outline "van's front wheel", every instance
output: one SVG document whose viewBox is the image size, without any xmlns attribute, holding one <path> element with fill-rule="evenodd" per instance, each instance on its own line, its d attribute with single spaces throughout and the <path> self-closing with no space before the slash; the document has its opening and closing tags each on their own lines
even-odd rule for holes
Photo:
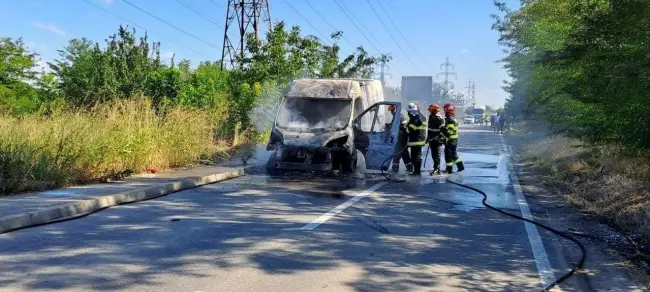
<svg viewBox="0 0 650 292">
<path fill-rule="evenodd" d="M 365 179 L 366 167 L 366 162 L 365 157 L 361 151 L 357 150 L 355 150 L 354 158 L 352 164 L 353 162 L 354 168 L 353 173 L 355 178 L 358 179 Z"/>
</svg>

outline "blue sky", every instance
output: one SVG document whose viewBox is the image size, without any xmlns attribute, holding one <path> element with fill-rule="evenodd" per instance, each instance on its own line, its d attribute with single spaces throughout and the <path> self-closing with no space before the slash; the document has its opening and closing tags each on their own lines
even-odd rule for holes
<svg viewBox="0 0 650 292">
<path fill-rule="evenodd" d="M 344 14 L 334 0 L 269 0 L 272 21 L 283 20 L 289 25 L 299 25 L 305 34 L 320 36 L 335 31 L 330 25 L 344 32 L 344 39 L 340 43 L 343 52 L 352 52 L 356 46 L 362 45 L 372 54 L 389 53 L 394 57 L 389 70 L 392 76 L 388 83 L 399 86 L 402 75 L 431 75 L 435 77 L 447 56 L 454 65 L 457 77 L 454 81 L 455 87 L 463 92 L 469 79 L 475 80 L 477 103 L 498 106 L 503 104 L 507 95 L 501 90 L 502 80 L 507 79 L 506 73 L 496 61 L 504 56 L 497 43 L 498 34 L 490 29 L 493 20 L 488 16 L 496 11 L 491 0 L 338 0 L 370 41 L 366 39 Z M 160 41 L 163 56 L 168 58 L 175 53 L 177 59 L 186 58 L 196 63 L 202 60 L 220 59 L 227 0 L 125 0 L 195 36 L 200 40 L 191 37 L 131 6 L 123 0 L 86 0 L 96 5 L 147 29 L 151 40 Z M 2 36 L 22 37 L 31 49 L 39 53 L 44 61 L 48 61 L 57 57 L 56 50 L 64 47 L 70 38 L 85 37 L 101 43 L 118 28 L 119 24 L 130 24 L 82 0 L 27 0 L 17 1 L 3 0 L 0 9 L 0 30 Z M 186 3 L 212 18 L 214 22 L 208 21 L 182 5 L 179 1 Z M 385 29 L 368 2 L 375 8 L 390 32 Z M 327 21 L 320 17 L 308 4 L 319 10 Z M 519 1 L 509 0 L 508 5 L 515 8 Z M 300 12 L 303 17 L 296 13 L 287 3 Z M 384 12 L 390 12 L 390 19 Z M 316 29 L 309 25 L 306 18 Z"/>
</svg>

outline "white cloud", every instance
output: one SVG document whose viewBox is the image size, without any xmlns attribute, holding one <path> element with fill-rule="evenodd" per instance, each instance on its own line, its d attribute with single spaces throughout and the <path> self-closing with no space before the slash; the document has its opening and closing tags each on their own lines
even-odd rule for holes
<svg viewBox="0 0 650 292">
<path fill-rule="evenodd" d="M 469 50 L 470 49 L 464 48 L 459 51 L 463 54 L 467 54 L 472 52 Z"/>
<path fill-rule="evenodd" d="M 53 71 L 47 63 L 47 62 L 41 59 L 42 60 L 37 61 L 36 64 L 36 71 L 40 73 L 40 72 L 49 73 L 53 72 Z"/>
<path fill-rule="evenodd" d="M 68 36 L 68 33 L 58 27 L 58 26 L 50 24 L 48 25 L 37 22 L 32 24 L 39 29 L 46 30 L 59 35 L 64 36 Z"/>
</svg>

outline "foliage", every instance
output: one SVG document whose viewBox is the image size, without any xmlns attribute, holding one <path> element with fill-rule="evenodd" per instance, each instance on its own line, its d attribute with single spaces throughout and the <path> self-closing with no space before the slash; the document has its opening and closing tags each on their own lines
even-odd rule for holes
<svg viewBox="0 0 650 292">
<path fill-rule="evenodd" d="M 352 77 L 371 78 L 376 61 L 389 62 L 391 56 L 372 57 L 362 46 L 340 60 L 341 50 L 337 43 L 343 32 L 334 32 L 326 45 L 314 36 L 304 36 L 297 25 L 288 29 L 283 22 L 278 22 L 262 40 L 248 35 L 246 53 L 238 59 L 240 66 L 224 70 L 218 61 L 202 61 L 194 68 L 189 60 L 161 62 L 159 42 L 150 43 L 147 34 L 138 37 L 135 30 L 122 26 L 101 45 L 85 38 L 73 39 L 59 53 L 59 58 L 48 64 L 53 73 L 37 72 L 38 55 L 27 50 L 21 39 L 0 38 L 0 193 L 48 188 L 78 182 L 96 181 L 123 172 L 180 166 L 224 152 L 224 143 L 230 146 L 265 138 L 279 103 L 292 79 L 305 77 L 316 78 Z"/>
<path fill-rule="evenodd" d="M 31 115 L 20 118 L 0 115 L 0 194 L 21 191 L 42 189 L 74 183 L 79 183 L 100 180 L 122 173 L 181 166 L 203 159 L 208 159 L 213 155 L 224 152 L 227 148 L 213 142 L 211 115 L 207 110 L 172 108 L 164 115 L 156 115 L 149 100 L 112 102 L 82 111 L 74 110 L 54 111 L 47 116 Z"/>
<path fill-rule="evenodd" d="M 22 39 L 0 38 L 0 112 L 6 112 L 14 114 L 23 114 L 33 112 L 37 110 L 40 104 L 40 100 L 43 96 L 39 94 L 39 90 L 30 84 L 34 82 L 38 79 L 38 74 L 34 69 L 39 55 L 28 51 L 23 42 Z"/>
<path fill-rule="evenodd" d="M 646 16 L 650 11 L 650 2 L 641 0 L 540 0 L 536 1 L 523 1 L 522 9 L 511 11 L 501 3 L 496 4 L 504 16 L 496 18 L 494 27 L 501 35 L 500 42 L 509 54 L 503 61 L 513 80 L 504 87 L 511 94 L 505 108 L 509 114 L 518 117 L 544 116 L 553 130 L 597 144 L 619 144 L 630 150 L 648 149 L 650 142 L 650 105 L 649 101 L 650 87 L 646 81 L 650 66 L 647 56 L 650 22 Z"/>
</svg>

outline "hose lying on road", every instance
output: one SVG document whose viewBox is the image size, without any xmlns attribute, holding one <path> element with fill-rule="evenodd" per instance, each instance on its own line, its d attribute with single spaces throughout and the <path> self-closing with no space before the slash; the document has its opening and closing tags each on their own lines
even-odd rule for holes
<svg viewBox="0 0 650 292">
<path fill-rule="evenodd" d="M 586 259 L 586 250 L 582 243 L 573 237 L 553 228 L 547 226 L 543 224 L 525 218 L 521 216 L 509 213 L 501 210 L 487 203 L 487 194 L 481 190 L 461 183 L 456 182 L 447 177 L 446 181 L 457 186 L 471 190 L 480 194 L 483 196 L 482 203 L 484 206 L 492 210 L 511 217 L 533 224 L 554 234 L 574 242 L 579 248 L 581 252 L 581 257 L 578 263 L 569 271 L 543 289 L 544 292 L 548 291 L 559 284 L 563 282 L 576 273 L 580 269 L 582 268 Z M 401 157 L 402 152 L 406 150 L 409 146 L 405 146 L 403 149 L 392 155 L 382 163 L 381 172 L 384 177 L 389 181 L 394 182 L 404 182 L 404 180 L 396 180 L 392 178 L 384 172 L 384 165 L 395 157 Z M 424 159 L 428 156 L 428 151 Z"/>
<path fill-rule="evenodd" d="M 385 165 L 394 158 L 396 157 L 400 157 L 403 152 L 407 150 L 408 146 L 409 145 L 405 146 L 399 151 L 395 153 L 389 157 L 383 162 L 382 163 L 380 169 L 382 175 L 387 180 L 393 182 L 403 182 L 406 180 L 397 180 L 390 177 L 384 170 L 384 168 L 388 168 L 389 167 Z"/>
<path fill-rule="evenodd" d="M 575 274 L 577 270 L 581 269 L 586 259 L 586 251 L 584 245 L 576 239 L 560 231 L 539 223 L 514 214 L 509 213 L 492 206 L 486 202 L 487 200 L 487 194 L 481 190 L 461 183 L 456 182 L 452 180 L 448 177 L 446 181 L 455 185 L 471 190 L 480 194 L 483 196 L 482 203 L 485 207 L 500 213 L 535 225 L 546 230 L 571 241 L 575 243 L 580 249 L 581 253 L 581 257 L 579 261 L 570 271 L 566 273 L 561 277 L 556 280 L 552 283 L 545 287 L 543 291 L 550 291 L 550 289 L 562 282 L 566 280 L 570 277 Z"/>
</svg>

